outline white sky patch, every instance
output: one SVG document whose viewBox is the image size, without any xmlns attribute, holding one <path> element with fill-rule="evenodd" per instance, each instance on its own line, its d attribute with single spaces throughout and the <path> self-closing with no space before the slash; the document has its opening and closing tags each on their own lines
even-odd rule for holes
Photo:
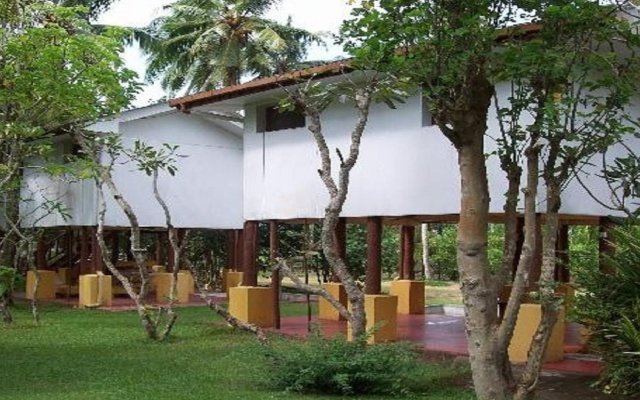
<svg viewBox="0 0 640 400">
<path fill-rule="evenodd" d="M 327 44 L 326 48 L 315 46 L 310 48 L 308 59 L 313 60 L 330 60 L 344 56 L 341 47 L 333 44 L 333 39 L 328 35 L 338 33 L 342 21 L 349 17 L 351 7 L 346 0 L 282 0 L 280 4 L 275 7 L 267 14 L 268 18 L 284 23 L 290 15 L 294 26 L 303 28 L 316 33 L 323 33 L 327 34 L 326 40 Z M 117 0 L 110 9 L 99 18 L 98 22 L 102 24 L 133 27 L 142 27 L 146 25 L 153 19 L 162 15 L 164 6 L 171 3 L 171 0 Z M 128 67 L 136 72 L 143 80 L 146 64 L 146 60 L 136 45 L 126 49 L 123 55 Z M 143 90 L 134 102 L 134 106 L 143 106 L 162 98 L 165 94 L 158 83 L 146 83 Z"/>
</svg>

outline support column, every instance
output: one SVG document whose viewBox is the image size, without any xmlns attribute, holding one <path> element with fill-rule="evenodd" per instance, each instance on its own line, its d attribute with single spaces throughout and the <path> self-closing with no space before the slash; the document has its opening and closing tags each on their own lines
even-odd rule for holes
<svg viewBox="0 0 640 400">
<path fill-rule="evenodd" d="M 339 218 L 338 222 L 336 226 L 334 235 L 336 246 L 338 256 L 346 262 L 346 229 L 347 227 L 346 218 Z M 332 270 L 331 273 L 331 281 L 336 283 L 339 282 L 339 279 Z"/>
<path fill-rule="evenodd" d="M 383 229 L 381 217 L 367 217 L 367 266 L 365 278 L 365 294 L 381 294 L 381 247 L 382 229 Z"/>
<path fill-rule="evenodd" d="M 615 225 L 608 217 L 601 217 L 599 223 L 599 236 L 598 240 L 599 250 L 599 268 L 601 272 L 614 275 L 615 271 L 608 263 L 605 256 L 612 256 L 615 252 L 615 239 L 613 235 L 613 230 Z"/>
<path fill-rule="evenodd" d="M 118 231 L 114 231 L 111 240 L 111 255 L 110 260 L 113 265 L 116 266 L 119 259 L 120 247 L 119 233 Z M 157 245 L 156 252 L 157 253 L 159 252 L 160 246 Z"/>
<path fill-rule="evenodd" d="M 554 277 L 557 282 L 569 283 L 570 279 L 569 256 L 569 227 L 566 223 L 559 226 L 558 236 L 556 246 L 556 265 L 554 273 Z"/>
<path fill-rule="evenodd" d="M 235 252 L 236 260 L 236 265 L 234 265 L 234 269 L 240 272 L 243 272 L 244 265 L 243 261 L 244 235 L 244 229 L 240 229 L 235 231 L 235 244 L 236 248 Z"/>
<path fill-rule="evenodd" d="M 401 275 L 400 279 L 413 280 L 415 279 L 415 273 L 414 269 L 415 265 L 414 258 L 415 242 L 414 244 L 415 236 L 415 227 L 411 225 L 403 225 L 401 228 Z"/>
<path fill-rule="evenodd" d="M 163 244 L 162 246 L 163 240 L 163 236 L 162 232 L 156 232 L 156 238 L 155 259 L 155 263 L 158 265 L 165 265 L 163 258 Z M 117 231 L 116 234 L 117 236 Z"/>
<path fill-rule="evenodd" d="M 237 268 L 236 245 L 236 230 L 230 230 L 226 232 L 226 268 L 232 270 Z"/>
<path fill-rule="evenodd" d="M 271 281 L 271 286 L 272 290 L 274 307 L 273 306 L 274 322 L 274 326 L 276 329 L 280 329 L 281 316 L 280 315 L 280 274 L 279 270 L 272 270 Z M 270 263 L 272 267 L 275 265 L 278 254 L 278 226 L 276 221 L 271 221 L 269 224 L 269 235 Z"/>
<path fill-rule="evenodd" d="M 36 262 L 36 268 L 41 271 L 48 269 L 47 256 L 46 258 L 47 249 L 46 240 L 42 237 L 40 237 L 37 242 L 36 249 L 36 256 L 35 254 Z"/>
<path fill-rule="evenodd" d="M 244 227 L 243 260 L 243 286 L 252 286 L 254 287 L 258 285 L 257 278 L 258 271 L 257 270 L 257 252 L 258 230 L 258 221 L 246 221 Z"/>
<path fill-rule="evenodd" d="M 89 265 L 88 261 L 89 255 L 87 227 L 81 227 L 79 232 L 80 240 L 80 275 L 83 275 L 89 273 Z"/>
<path fill-rule="evenodd" d="M 167 272 L 173 272 L 176 267 L 175 265 L 174 258 L 174 252 L 169 239 L 169 232 L 167 229 L 164 242 L 166 243 L 167 265 Z"/>
</svg>

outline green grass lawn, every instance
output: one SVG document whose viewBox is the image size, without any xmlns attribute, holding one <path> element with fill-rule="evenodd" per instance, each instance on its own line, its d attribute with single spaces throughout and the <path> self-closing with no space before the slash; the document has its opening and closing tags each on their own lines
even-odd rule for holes
<svg viewBox="0 0 640 400">
<path fill-rule="evenodd" d="M 269 372 L 267 364 L 252 336 L 232 331 L 207 309 L 202 307 L 179 309 L 179 317 L 172 339 L 166 343 L 155 343 L 145 339 L 136 315 L 130 312 L 116 313 L 67 309 L 56 307 L 44 307 L 42 311 L 42 327 L 32 327 L 27 306 L 21 306 L 13 312 L 17 322 L 11 327 L 0 327 L 0 399 L 22 400 L 27 399 L 67 400 L 80 399 L 155 399 L 329 399 L 325 396 L 307 396 L 279 392 L 268 388 L 266 382 Z M 474 398 L 469 392 L 447 383 L 465 373 L 463 368 L 435 363 L 425 377 L 429 388 L 426 394 L 416 397 L 433 400 L 461 400 Z M 283 315 L 306 314 L 306 305 L 284 305 Z"/>
</svg>

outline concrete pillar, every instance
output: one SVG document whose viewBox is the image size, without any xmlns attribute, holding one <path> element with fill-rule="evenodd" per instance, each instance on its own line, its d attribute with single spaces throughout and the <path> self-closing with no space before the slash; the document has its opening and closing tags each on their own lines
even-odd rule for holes
<svg viewBox="0 0 640 400">
<path fill-rule="evenodd" d="M 379 328 L 368 338 L 368 343 L 372 344 L 393 341 L 397 338 L 397 313 L 398 299 L 396 296 L 382 295 L 365 295 L 365 311 L 367 318 L 366 328 L 369 330 L 375 327 Z M 352 337 L 350 324 L 348 324 L 348 339 L 352 341 Z"/>
<path fill-rule="evenodd" d="M 51 300 L 56 298 L 56 283 L 57 273 L 54 271 L 42 270 L 38 270 L 39 283 L 38 284 L 38 289 L 35 297 L 39 300 Z M 26 297 L 31 300 L 34 298 L 35 282 L 36 274 L 32 271 L 27 271 L 26 288 Z"/>
<path fill-rule="evenodd" d="M 320 297 L 318 301 L 319 313 L 319 319 L 336 321 L 341 320 L 345 320 L 334 306 L 322 297 Z M 343 284 L 336 282 L 330 282 L 322 285 L 325 290 L 333 297 L 340 302 L 343 306 L 347 307 L 348 303 L 348 299 Z"/>
<path fill-rule="evenodd" d="M 522 304 L 518 314 L 513 336 L 508 351 L 510 361 L 514 363 L 523 363 L 527 361 L 528 357 L 528 352 L 542 315 L 540 304 L 528 304 Z M 545 353 L 543 362 L 554 362 L 563 360 L 565 324 L 564 309 L 562 308 L 558 316 L 558 319 L 552 330 L 547 349 Z"/>
<path fill-rule="evenodd" d="M 425 314 L 425 281 L 405 280 L 396 280 L 391 283 L 390 294 L 398 298 L 398 314 Z"/>
<path fill-rule="evenodd" d="M 274 327 L 274 317 L 272 297 L 272 288 L 240 286 L 238 287 L 230 288 L 229 297 L 229 313 L 236 318 L 242 321 L 250 323 L 263 328 L 267 328 Z"/>
<path fill-rule="evenodd" d="M 365 278 L 365 294 L 381 294 L 381 251 L 382 229 L 383 229 L 381 217 L 369 217 L 367 220 L 367 266 Z"/>
</svg>

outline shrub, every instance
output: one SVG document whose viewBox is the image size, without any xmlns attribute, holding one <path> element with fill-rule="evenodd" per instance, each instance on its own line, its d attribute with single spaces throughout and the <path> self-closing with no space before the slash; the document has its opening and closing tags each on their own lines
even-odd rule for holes
<svg viewBox="0 0 640 400">
<path fill-rule="evenodd" d="M 425 366 L 418 359 L 418 355 L 409 344 L 396 343 L 367 346 L 364 342 L 349 342 L 342 334 L 332 338 L 325 338 L 316 328 L 306 341 L 283 341 L 276 343 L 267 350 L 271 367 L 269 371 L 268 384 L 276 389 L 304 393 L 319 393 L 344 395 L 373 394 L 400 395 L 418 390 L 419 386 L 424 384 L 425 374 L 423 374 Z"/>
<path fill-rule="evenodd" d="M 578 320 L 589 328 L 593 335 L 591 341 L 592 348 L 600 354 L 606 364 L 606 368 L 599 382 L 600 387 L 610 393 L 633 395 L 640 395 L 640 241 L 637 235 L 637 227 L 623 227 L 615 231 L 616 253 L 605 260 L 616 273 L 610 274 L 601 273 L 596 268 L 579 270 L 576 279 L 583 292 L 577 299 L 575 314 Z"/>
<path fill-rule="evenodd" d="M 0 266 L 0 299 L 9 298 L 14 289 L 16 278 L 16 269 Z"/>
</svg>

